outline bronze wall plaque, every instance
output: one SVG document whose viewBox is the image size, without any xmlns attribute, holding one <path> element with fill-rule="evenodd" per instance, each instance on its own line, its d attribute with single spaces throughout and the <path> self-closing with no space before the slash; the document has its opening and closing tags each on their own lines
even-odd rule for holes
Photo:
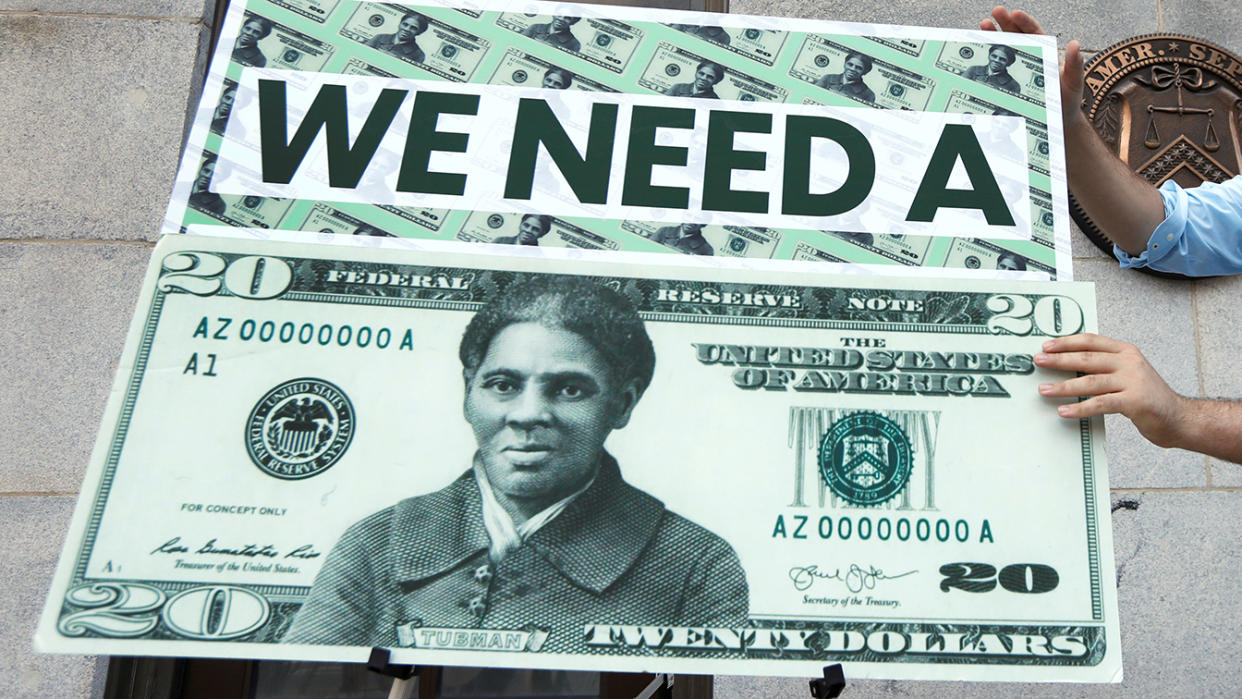
<svg viewBox="0 0 1242 699">
<path fill-rule="evenodd" d="M 1188 36 L 1169 34 L 1148 34 L 1123 41 L 1096 55 L 1086 66 L 1083 109 L 1097 133 L 1132 170 L 1157 186 L 1171 179 L 1183 187 L 1194 187 L 1206 181 L 1223 182 L 1239 173 L 1242 163 L 1242 59 L 1215 44 Z M 1091 240 L 1111 256 L 1113 243 L 1097 228 L 1070 194 L 1071 215 Z"/>
</svg>

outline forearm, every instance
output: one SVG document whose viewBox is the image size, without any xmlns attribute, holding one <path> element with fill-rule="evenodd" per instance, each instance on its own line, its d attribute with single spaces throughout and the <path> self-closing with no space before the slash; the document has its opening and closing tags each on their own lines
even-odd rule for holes
<svg viewBox="0 0 1242 699">
<path fill-rule="evenodd" d="M 1242 402 L 1215 400 L 1186 399 L 1177 435 L 1169 446 L 1200 452 L 1221 459 L 1242 464 Z"/>
<path fill-rule="evenodd" d="M 1070 190 L 1079 204 L 1098 228 L 1124 251 L 1135 256 L 1142 254 L 1153 231 L 1165 218 L 1163 200 L 1158 190 L 1136 174 L 1109 149 L 1080 112 L 1068 117 L 1065 126 L 1067 171 Z"/>
</svg>

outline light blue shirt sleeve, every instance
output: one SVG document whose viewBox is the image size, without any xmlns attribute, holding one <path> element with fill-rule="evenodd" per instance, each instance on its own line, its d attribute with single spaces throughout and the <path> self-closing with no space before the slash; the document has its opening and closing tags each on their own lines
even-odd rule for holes
<svg viewBox="0 0 1242 699">
<path fill-rule="evenodd" d="M 1187 191 L 1169 179 L 1160 189 L 1167 218 L 1155 229 L 1144 252 L 1138 256 L 1130 256 L 1119 248 L 1113 247 L 1122 268 L 1149 267 L 1154 270 L 1192 276 L 1210 276 L 1242 273 L 1242 175 L 1222 183 L 1207 183 Z"/>
</svg>

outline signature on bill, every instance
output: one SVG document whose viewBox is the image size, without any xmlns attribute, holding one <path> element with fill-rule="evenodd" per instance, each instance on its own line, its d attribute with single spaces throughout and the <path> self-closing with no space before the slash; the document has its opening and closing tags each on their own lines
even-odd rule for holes
<svg viewBox="0 0 1242 699">
<path fill-rule="evenodd" d="M 789 576 L 795 588 L 800 591 L 810 588 L 818 580 L 843 582 L 850 592 L 856 593 L 866 589 L 874 589 L 879 581 L 899 579 L 917 573 L 917 569 L 896 574 L 888 574 L 873 565 L 864 566 L 854 563 L 844 570 L 838 568 L 830 570 L 814 565 L 793 567 L 789 571 Z"/>
<path fill-rule="evenodd" d="M 277 558 L 281 554 L 273 545 L 267 544 L 222 545 L 215 536 L 192 553 L 190 544 L 182 542 L 181 537 L 175 536 L 149 552 L 149 555 L 165 554 L 218 555 L 247 558 Z M 313 559 L 322 555 L 315 551 L 313 545 L 302 545 L 285 553 L 283 558 Z"/>
</svg>

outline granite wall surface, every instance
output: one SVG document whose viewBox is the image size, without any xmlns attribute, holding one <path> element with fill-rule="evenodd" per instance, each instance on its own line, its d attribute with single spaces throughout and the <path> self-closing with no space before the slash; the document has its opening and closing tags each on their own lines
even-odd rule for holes
<svg viewBox="0 0 1242 699">
<path fill-rule="evenodd" d="M 101 694 L 107 658 L 37 655 L 31 640 L 100 420 L 138 288 L 171 188 L 191 99 L 197 100 L 213 3 L 197 0 L 0 0 L 0 347 L 0 413 L 3 417 L 3 458 L 0 462 L 0 619 L 0 697 L 74 697 Z"/>
<path fill-rule="evenodd" d="M 144 267 L 170 190 L 188 112 L 196 101 L 215 3 L 196 0 L 0 0 L 0 347 L 0 407 L 5 449 L 0 465 L 0 619 L 0 696 L 93 696 L 101 694 L 107 662 L 93 658 L 36 655 L 30 641 L 98 425 Z M 901 695 L 955 696 L 1046 695 L 1208 696 L 1234 694 L 1242 652 L 1229 629 L 1242 608 L 1236 576 L 1242 552 L 1242 468 L 1185 452 L 1158 449 L 1144 442 L 1124 420 L 1110 419 L 1108 439 L 1126 679 L 1122 686 L 1037 686 L 861 682 L 851 685 L 846 696 Z M 1173 283 L 1123 271 L 1076 233 L 1075 277 L 1097 283 L 1103 332 L 1138 343 L 1175 389 L 1195 397 L 1242 395 L 1242 335 L 1234 309 L 1242 292 L 1242 278 Z M 1038 1 L 1027 5 L 1062 42 L 1078 37 L 1093 52 L 1124 38 L 1159 31 L 1191 33 L 1242 53 L 1242 4 L 1220 0 L 1121 0 L 1115 3 Z M 732 0 L 731 12 L 956 27 L 973 26 L 991 5 L 908 0 L 878 3 L 837 0 Z M 804 680 L 717 677 L 716 694 L 721 697 L 808 696 Z"/>
</svg>

